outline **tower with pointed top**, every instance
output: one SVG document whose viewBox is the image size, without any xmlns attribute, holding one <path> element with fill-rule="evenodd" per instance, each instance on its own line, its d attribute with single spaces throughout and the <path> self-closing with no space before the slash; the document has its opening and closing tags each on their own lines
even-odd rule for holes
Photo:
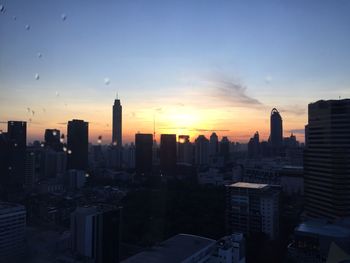
<svg viewBox="0 0 350 263">
<path fill-rule="evenodd" d="M 117 94 L 117 97 L 114 102 L 113 109 L 113 118 L 112 123 L 113 121 L 112 136 L 112 144 L 117 146 L 120 147 L 122 146 L 122 106 Z"/>
</svg>

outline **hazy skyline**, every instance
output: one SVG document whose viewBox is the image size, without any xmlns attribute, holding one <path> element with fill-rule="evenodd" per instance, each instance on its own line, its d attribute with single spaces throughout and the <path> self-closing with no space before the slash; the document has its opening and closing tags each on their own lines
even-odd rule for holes
<svg viewBox="0 0 350 263">
<path fill-rule="evenodd" d="M 98 136 L 102 135 L 106 143 L 111 141 L 112 117 L 112 107 L 117 91 L 123 107 L 123 137 L 126 142 L 133 141 L 135 132 L 153 133 L 153 116 L 156 120 L 157 134 L 165 133 L 190 134 L 192 142 L 199 133 L 207 135 L 215 129 L 220 136 L 227 135 L 231 140 L 245 142 L 258 130 L 263 140 L 268 138 L 270 110 L 275 107 L 281 112 L 286 137 L 293 130 L 300 131 L 307 122 L 307 104 L 322 99 L 350 98 L 350 1 L 153 1 L 35 1 L 1 0 L 6 12 L 0 12 L 0 121 L 15 120 L 24 120 L 28 122 L 28 140 L 43 139 L 45 128 L 57 128 L 66 134 L 66 123 L 72 119 L 82 119 L 89 122 L 90 141 L 96 142 Z M 0 129 L 6 130 L 6 124 L 2 123 Z M 298 133 L 298 139 L 303 140 Z"/>
</svg>

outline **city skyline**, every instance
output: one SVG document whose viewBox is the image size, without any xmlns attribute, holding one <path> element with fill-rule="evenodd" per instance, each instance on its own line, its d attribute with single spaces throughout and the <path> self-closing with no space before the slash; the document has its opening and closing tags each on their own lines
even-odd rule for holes
<svg viewBox="0 0 350 263">
<path fill-rule="evenodd" d="M 20 1 L 4 1 L 0 3 L 4 8 L 0 15 L 0 33 L 3 37 L 0 46 L 0 114 L 0 129 L 5 130 L 8 119 L 27 121 L 28 141 L 43 140 L 45 129 L 58 129 L 65 134 L 67 122 L 73 119 L 82 119 L 89 122 L 89 141 L 96 142 L 101 134 L 104 143 L 110 143 L 112 128 L 112 99 L 118 91 L 123 105 L 123 138 L 125 142 L 133 141 L 135 132 L 153 133 L 153 121 L 156 120 L 157 142 L 161 133 L 188 134 L 192 142 L 201 133 L 208 138 L 212 131 L 216 131 L 219 137 L 226 136 L 232 141 L 247 142 L 257 130 L 262 140 L 267 140 L 269 133 L 269 113 L 275 106 L 283 117 L 284 137 L 293 130 L 299 141 L 304 141 L 302 132 L 307 121 L 307 103 L 324 98 L 333 99 L 349 97 L 350 37 L 345 33 L 350 20 L 348 15 L 350 3 L 346 1 L 307 3 L 298 1 L 279 3 L 272 1 L 257 2 L 253 7 L 247 3 L 223 1 L 222 4 L 187 2 L 174 4 L 157 1 L 145 2 L 122 1 L 98 5 L 74 3 L 67 1 L 48 3 L 39 0 L 28 3 Z"/>
</svg>

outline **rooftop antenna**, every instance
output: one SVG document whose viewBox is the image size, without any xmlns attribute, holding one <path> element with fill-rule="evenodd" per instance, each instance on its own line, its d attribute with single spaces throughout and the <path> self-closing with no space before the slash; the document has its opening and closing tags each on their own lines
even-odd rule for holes
<svg viewBox="0 0 350 263">
<path fill-rule="evenodd" d="M 119 99 L 118 94 L 118 92 L 116 92 L 116 99 Z"/>
</svg>

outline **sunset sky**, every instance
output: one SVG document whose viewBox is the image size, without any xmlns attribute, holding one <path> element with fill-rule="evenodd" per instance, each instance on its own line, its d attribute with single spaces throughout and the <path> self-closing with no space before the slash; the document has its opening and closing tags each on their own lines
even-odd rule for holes
<svg viewBox="0 0 350 263">
<path fill-rule="evenodd" d="M 90 141 L 94 143 L 101 134 L 106 144 L 111 142 L 112 107 L 117 91 L 123 107 L 123 137 L 125 142 L 133 141 L 135 132 L 153 133 L 153 118 L 156 119 L 156 134 L 166 133 L 189 134 L 192 140 L 199 134 L 209 135 L 215 129 L 219 136 L 228 136 L 231 141 L 245 142 L 258 130 L 263 140 L 268 138 L 270 110 L 275 106 L 282 114 L 285 137 L 294 129 L 298 138 L 303 141 L 302 130 L 307 121 L 307 104 L 320 99 L 350 98 L 350 1 L 344 0 L 325 1 L 315 0 L 258 1 L 182 0 L 171 1 L 133 0 L 96 1 L 60 0 L 0 0 L 4 9 L 0 14 L 0 129 L 6 131 L 6 121 L 11 120 L 23 120 L 28 122 L 28 142 L 36 139 L 43 140 L 44 128 L 57 128 L 66 134 L 66 122 L 72 119 L 83 119 L 89 122 Z"/>
</svg>

